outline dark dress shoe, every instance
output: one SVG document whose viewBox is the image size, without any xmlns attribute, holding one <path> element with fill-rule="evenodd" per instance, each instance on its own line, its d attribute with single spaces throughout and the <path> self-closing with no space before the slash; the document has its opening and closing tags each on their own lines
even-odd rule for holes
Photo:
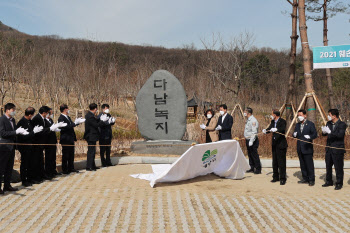
<svg viewBox="0 0 350 233">
<path fill-rule="evenodd" d="M 259 170 L 257 170 L 253 173 L 256 174 L 261 174 L 261 171 Z"/>
<path fill-rule="evenodd" d="M 286 180 L 281 180 L 280 183 L 280 185 L 285 185 L 286 184 Z"/>
<path fill-rule="evenodd" d="M 43 178 L 45 180 L 52 180 L 52 177 L 48 175 L 44 175 Z"/>
<path fill-rule="evenodd" d="M 252 169 L 250 169 L 245 172 L 247 173 L 254 173 L 254 170 Z"/>
<path fill-rule="evenodd" d="M 314 186 L 315 185 L 315 181 L 310 181 L 309 184 L 309 186 Z"/>
<path fill-rule="evenodd" d="M 79 173 L 79 171 L 75 169 L 73 169 L 69 172 L 75 173 Z"/>
<path fill-rule="evenodd" d="M 326 182 L 326 183 L 322 185 L 322 187 L 326 187 L 333 186 L 333 183 L 330 183 Z"/>
<path fill-rule="evenodd" d="M 0 195 L 4 195 L 5 192 L 0 188 Z"/>
<path fill-rule="evenodd" d="M 95 170 L 101 169 L 98 167 L 94 167 Z"/>
<path fill-rule="evenodd" d="M 90 168 L 86 168 L 86 171 L 97 171 L 94 169 Z"/>
<path fill-rule="evenodd" d="M 63 171 L 62 173 L 66 175 L 71 173 L 69 172 L 71 171 Z"/>
<path fill-rule="evenodd" d="M 56 175 L 57 176 L 61 176 L 63 174 L 60 172 L 56 172 L 55 176 Z"/>
<path fill-rule="evenodd" d="M 272 179 L 271 182 L 274 183 L 280 181 L 279 179 Z"/>
<path fill-rule="evenodd" d="M 32 180 L 32 183 L 35 184 L 41 184 L 43 182 L 39 180 Z"/>
<path fill-rule="evenodd" d="M 309 182 L 305 180 L 298 181 L 299 184 L 305 184 L 309 183 Z"/>
<path fill-rule="evenodd" d="M 340 190 L 342 187 L 342 185 L 338 184 L 336 184 L 335 189 L 336 190 Z"/>
<path fill-rule="evenodd" d="M 10 185 L 9 186 L 5 186 L 4 189 L 4 191 L 10 191 L 8 192 L 18 191 L 18 189 L 13 187 Z"/>
<path fill-rule="evenodd" d="M 32 186 L 32 183 L 25 181 L 26 182 L 22 182 L 22 186 L 27 187 Z"/>
</svg>

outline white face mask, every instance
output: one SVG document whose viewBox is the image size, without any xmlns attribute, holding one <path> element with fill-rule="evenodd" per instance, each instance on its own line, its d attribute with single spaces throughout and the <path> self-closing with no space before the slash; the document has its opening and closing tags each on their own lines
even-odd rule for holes
<svg viewBox="0 0 350 233">
<path fill-rule="evenodd" d="M 16 115 L 16 111 L 14 111 L 10 113 L 10 116 L 14 117 Z"/>
<path fill-rule="evenodd" d="M 50 116 L 50 114 L 47 114 L 46 117 L 48 120 Z"/>
<path fill-rule="evenodd" d="M 332 119 L 332 118 L 329 114 L 327 117 L 330 122 Z"/>
<path fill-rule="evenodd" d="M 67 114 L 70 114 L 70 110 L 69 111 L 68 109 Z"/>
<path fill-rule="evenodd" d="M 220 115 L 224 115 L 226 113 L 224 111 L 220 111 Z"/>
<path fill-rule="evenodd" d="M 107 114 L 110 112 L 109 109 L 107 109 L 103 112 Z"/>
<path fill-rule="evenodd" d="M 207 118 L 209 119 L 213 117 L 212 116 L 211 114 L 207 114 Z"/>
<path fill-rule="evenodd" d="M 305 118 L 302 116 L 298 116 L 299 121 L 302 122 L 303 122 Z"/>
<path fill-rule="evenodd" d="M 243 114 L 246 118 L 247 115 L 248 114 L 244 112 Z"/>
<path fill-rule="evenodd" d="M 274 116 L 271 115 L 270 117 L 273 121 L 274 120 Z"/>
</svg>

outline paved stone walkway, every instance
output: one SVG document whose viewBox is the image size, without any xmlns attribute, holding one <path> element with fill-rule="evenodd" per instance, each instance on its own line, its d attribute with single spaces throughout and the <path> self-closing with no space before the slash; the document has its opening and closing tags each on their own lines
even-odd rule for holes
<svg viewBox="0 0 350 233">
<path fill-rule="evenodd" d="M 222 179 L 214 175 L 210 175 L 174 184 L 160 184 L 151 189 L 147 181 L 131 178 L 129 174 L 151 172 L 150 165 L 121 165 L 94 172 L 88 172 L 82 171 L 78 174 L 63 176 L 52 181 L 26 188 L 17 186 L 22 189 L 14 194 L 8 194 L 0 197 L 0 232 L 155 232 L 328 232 L 350 232 L 350 170 L 346 170 L 344 188 L 336 192 L 332 187 L 322 188 L 325 170 L 316 170 L 317 178 L 315 187 L 297 183 L 300 176 L 299 169 L 287 169 L 289 177 L 286 186 L 270 183 L 272 169 L 263 169 L 263 175 L 249 175 L 243 180 L 234 180 Z"/>
</svg>

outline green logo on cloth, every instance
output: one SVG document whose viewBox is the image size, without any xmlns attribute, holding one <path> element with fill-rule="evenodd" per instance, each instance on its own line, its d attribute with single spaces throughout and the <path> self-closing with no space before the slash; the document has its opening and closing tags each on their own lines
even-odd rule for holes
<svg viewBox="0 0 350 233">
<path fill-rule="evenodd" d="M 215 148 L 213 151 L 207 150 L 204 154 L 202 158 L 203 165 L 206 169 L 209 165 L 210 166 L 211 163 L 216 161 L 216 156 L 218 152 L 217 148 L 216 150 Z"/>
</svg>

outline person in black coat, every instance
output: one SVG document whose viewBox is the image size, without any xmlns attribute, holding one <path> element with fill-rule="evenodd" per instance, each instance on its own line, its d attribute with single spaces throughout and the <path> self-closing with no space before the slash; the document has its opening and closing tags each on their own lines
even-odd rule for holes
<svg viewBox="0 0 350 233">
<path fill-rule="evenodd" d="M 15 152 L 15 147 L 12 143 L 16 143 L 16 135 L 20 134 L 25 135 L 29 134 L 28 131 L 22 128 L 17 128 L 16 123 L 13 117 L 15 116 L 16 111 L 16 106 L 11 103 L 7 103 L 4 107 L 5 114 L 0 118 L 0 178 L 0 194 L 4 194 L 5 191 L 17 191 L 18 189 L 12 187 L 10 183 L 11 179 L 14 162 Z M 4 176 L 4 186 L 3 190 L 1 189 L 2 185 L 1 177 Z M 3 144 L 8 143 L 10 144 Z"/>
<path fill-rule="evenodd" d="M 110 155 L 111 151 L 112 135 L 112 127 L 115 123 L 115 118 L 112 117 L 109 110 L 109 105 L 104 103 L 101 107 L 102 112 L 98 117 L 99 119 L 102 115 L 106 115 L 111 119 L 111 123 L 107 125 L 104 125 L 100 127 L 100 137 L 99 141 L 100 149 L 100 153 L 101 163 L 103 167 L 112 166 L 114 165 L 111 162 Z M 106 153 L 106 158 L 105 156 Z"/>
<path fill-rule="evenodd" d="M 288 144 L 285 136 L 280 134 L 285 134 L 286 126 L 286 121 L 280 117 L 280 112 L 277 110 L 273 110 L 271 117 L 272 120 L 270 125 L 267 129 L 263 129 L 264 134 L 272 132 L 272 158 L 273 174 L 273 178 L 270 182 L 275 182 L 280 181 L 280 185 L 285 185 L 286 181 L 286 155 Z"/>
<path fill-rule="evenodd" d="M 97 111 L 97 104 L 93 103 L 89 105 L 89 107 L 90 111 L 86 114 L 85 119 L 86 119 L 85 126 L 84 138 L 88 143 L 87 161 L 86 170 L 89 171 L 96 171 L 96 169 L 98 169 L 95 164 L 96 142 L 100 139 L 100 133 L 99 128 L 109 124 L 110 119 L 107 115 L 103 115 L 99 118 L 98 119 L 95 115 Z"/>
<path fill-rule="evenodd" d="M 31 145 L 18 145 L 17 148 L 19 151 L 21 155 L 20 176 L 21 177 L 22 185 L 26 187 L 31 186 L 34 177 L 30 177 L 33 173 L 33 169 L 30 162 L 32 158 L 31 158 L 33 151 L 33 146 Z M 22 128 L 27 130 L 30 133 L 27 135 L 18 135 L 17 138 L 17 142 L 20 143 L 29 144 L 33 144 L 34 134 L 34 126 L 33 126 L 31 118 L 34 116 L 35 110 L 33 107 L 29 107 L 25 110 L 25 114 L 17 124 L 17 128 L 23 127 Z M 37 126 L 35 132 L 40 131 Z"/>
<path fill-rule="evenodd" d="M 74 128 L 85 121 L 85 119 L 79 118 L 77 118 L 74 123 L 69 116 L 69 111 L 70 113 L 69 107 L 65 104 L 64 104 L 60 106 L 60 110 L 61 114 L 59 118 L 58 117 L 58 122 L 63 122 L 67 124 L 65 127 L 61 127 L 60 136 L 60 143 L 62 146 L 62 171 L 64 174 L 68 174 L 72 172 L 74 172 L 78 173 L 80 171 L 77 171 L 74 167 L 74 153 L 75 149 L 74 145 L 77 140 Z"/>
<path fill-rule="evenodd" d="M 317 138 L 317 133 L 316 128 L 313 122 L 307 120 L 307 115 L 305 110 L 298 110 L 298 119 L 300 121 L 296 124 L 294 132 L 292 137 L 299 139 L 297 142 L 297 151 L 300 163 L 300 166 L 302 174 L 303 179 L 297 183 L 308 183 L 310 187 L 315 185 L 315 176 L 313 156 L 313 144 L 311 144 L 313 140 Z M 310 142 L 311 143 L 302 142 L 304 141 Z"/>
<path fill-rule="evenodd" d="M 50 112 L 50 108 L 46 106 L 42 106 L 39 110 L 39 113 L 32 119 L 32 123 L 35 127 L 39 127 L 43 129 L 42 131 L 35 133 L 34 138 L 34 144 L 39 144 L 33 146 L 33 155 L 31 160 L 34 174 L 30 176 L 33 177 L 33 183 L 40 183 L 44 180 L 50 180 L 53 178 L 45 174 L 44 155 L 43 151 L 45 148 L 45 146 L 41 144 L 47 144 L 50 131 L 55 131 L 63 124 L 54 124 L 48 127 L 48 123 L 46 119 L 47 114 Z"/>
<path fill-rule="evenodd" d="M 322 127 L 322 135 L 327 137 L 327 143 L 325 159 L 326 165 L 326 182 L 322 186 L 324 187 L 333 186 L 332 173 L 332 167 L 334 164 L 336 175 L 336 183 L 335 190 L 339 190 L 343 187 L 344 171 L 344 154 L 346 153 L 344 140 L 347 126 L 344 122 L 339 119 L 339 113 L 338 109 L 330 109 L 328 112 L 328 121 L 325 127 Z M 327 148 L 329 147 L 335 147 L 333 148 Z"/>
<path fill-rule="evenodd" d="M 220 116 L 218 119 L 218 121 L 216 129 L 217 130 L 219 131 L 219 140 L 232 140 L 231 131 L 233 123 L 233 117 L 229 114 L 227 112 L 227 107 L 224 103 L 222 106 L 221 104 L 219 108 L 220 110 Z"/>
<path fill-rule="evenodd" d="M 46 146 L 45 147 L 45 172 L 47 176 L 52 178 L 56 176 L 56 175 L 60 175 L 56 170 L 56 163 L 57 139 L 56 132 L 58 132 L 61 130 L 58 128 L 54 131 L 49 131 L 47 138 L 47 144 L 51 144 Z M 49 128 L 54 124 L 52 117 L 53 119 L 53 111 L 51 108 L 50 110 L 46 117 L 46 127 Z"/>
</svg>

